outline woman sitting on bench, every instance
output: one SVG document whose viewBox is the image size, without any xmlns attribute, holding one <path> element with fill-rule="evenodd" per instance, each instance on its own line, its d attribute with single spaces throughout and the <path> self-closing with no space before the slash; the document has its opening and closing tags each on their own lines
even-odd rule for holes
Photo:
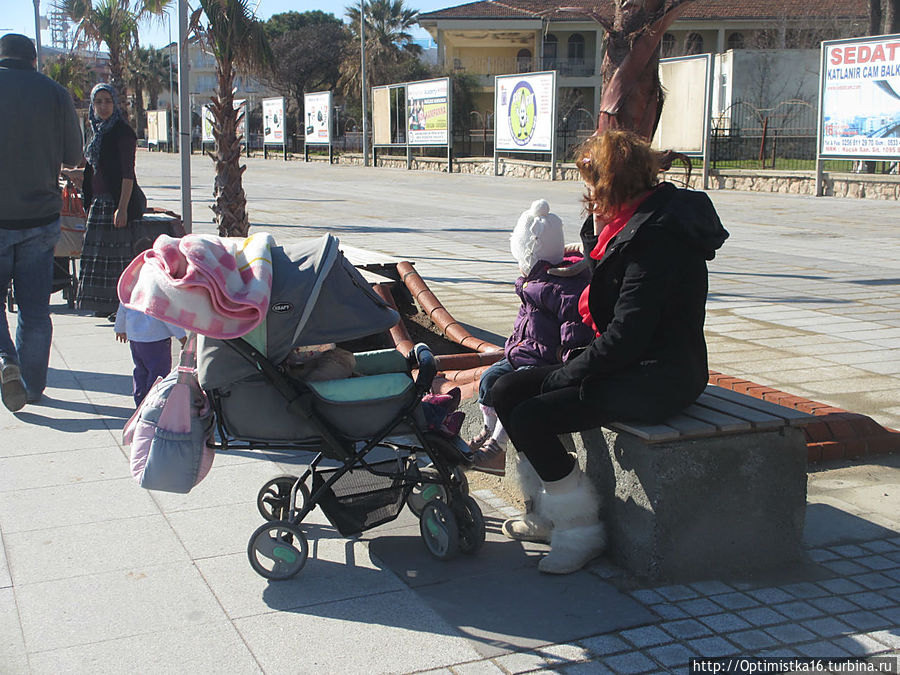
<svg viewBox="0 0 900 675">
<path fill-rule="evenodd" d="M 658 157 L 646 141 L 628 131 L 609 131 L 587 140 L 575 161 L 588 190 L 584 200 L 589 214 L 581 230 L 582 245 L 593 268 L 592 280 L 578 303 L 584 320 L 596 333 L 589 347 L 563 364 L 518 371 L 502 376 L 493 387 L 493 400 L 498 415 L 518 453 L 518 476 L 529 507 L 524 517 L 505 521 L 502 531 L 516 540 L 549 541 L 552 549 L 538 564 L 541 572 L 563 574 L 574 572 L 602 553 L 606 544 L 605 529 L 599 518 L 599 497 L 572 454 L 568 454 L 556 435 L 593 428 L 616 421 L 658 423 L 690 405 L 704 389 L 709 376 L 703 328 L 708 284 L 707 262 L 728 236 L 707 194 L 657 182 Z"/>
</svg>

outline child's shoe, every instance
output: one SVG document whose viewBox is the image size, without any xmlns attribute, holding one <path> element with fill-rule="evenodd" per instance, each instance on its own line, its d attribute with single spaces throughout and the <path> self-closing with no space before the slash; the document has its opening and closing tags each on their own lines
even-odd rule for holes
<svg viewBox="0 0 900 675">
<path fill-rule="evenodd" d="M 506 452 L 494 438 L 490 438 L 479 450 L 475 452 L 474 461 L 472 468 L 475 470 L 495 475 L 504 476 L 506 463 Z"/>
</svg>

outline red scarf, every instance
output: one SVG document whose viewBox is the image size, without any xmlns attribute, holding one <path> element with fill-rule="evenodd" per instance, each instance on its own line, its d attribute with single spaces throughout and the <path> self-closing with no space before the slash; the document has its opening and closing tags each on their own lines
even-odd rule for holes
<svg viewBox="0 0 900 675">
<path fill-rule="evenodd" d="M 617 213 L 604 227 L 599 234 L 597 243 L 589 255 L 595 260 L 601 260 L 610 241 L 621 232 L 639 207 L 654 190 L 650 190 L 629 206 L 622 206 Z M 593 329 L 596 335 L 600 336 L 600 331 L 594 323 L 590 313 L 588 301 L 590 288 L 590 283 L 584 290 L 579 298 L 578 309 L 584 323 Z"/>
</svg>

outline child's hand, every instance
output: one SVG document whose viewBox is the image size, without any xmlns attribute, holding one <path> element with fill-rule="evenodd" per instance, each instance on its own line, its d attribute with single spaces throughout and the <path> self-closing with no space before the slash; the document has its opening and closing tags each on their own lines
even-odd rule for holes
<svg viewBox="0 0 900 675">
<path fill-rule="evenodd" d="M 122 332 L 117 332 L 115 335 L 117 341 L 124 343 L 128 342 L 127 341 L 127 337 L 126 333 Z"/>
</svg>

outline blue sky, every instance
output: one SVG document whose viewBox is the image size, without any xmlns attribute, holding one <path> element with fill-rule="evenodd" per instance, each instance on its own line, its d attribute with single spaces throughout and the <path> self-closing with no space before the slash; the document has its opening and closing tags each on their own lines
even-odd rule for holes
<svg viewBox="0 0 900 675">
<path fill-rule="evenodd" d="M 35 31 L 33 2 L 29 0 L 0 0 L 3 10 L 0 14 L 0 34 L 14 32 L 34 37 Z M 257 15 L 264 20 L 273 14 L 289 11 L 297 11 L 320 10 L 334 14 L 343 18 L 344 7 L 351 2 L 320 1 L 300 2 L 296 0 L 259 0 L 257 4 Z M 141 27 L 141 43 L 146 46 L 155 46 L 160 47 L 168 44 L 168 29 L 165 22 L 145 25 Z M 468 0 L 406 0 L 406 6 L 423 12 L 463 4 Z M 53 6 L 55 0 L 40 0 L 40 10 L 42 15 L 48 14 Z M 42 44 L 50 44 L 50 32 L 44 29 L 41 36 Z M 427 33 L 418 27 L 415 31 L 415 38 L 427 38 Z M 173 13 L 172 20 L 173 34 L 177 32 L 177 21 Z"/>
</svg>

